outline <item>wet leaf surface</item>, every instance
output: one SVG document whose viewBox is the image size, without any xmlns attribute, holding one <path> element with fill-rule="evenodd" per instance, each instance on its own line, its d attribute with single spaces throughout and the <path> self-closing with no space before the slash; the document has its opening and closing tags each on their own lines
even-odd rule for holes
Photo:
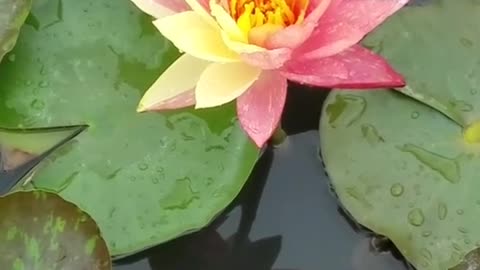
<svg viewBox="0 0 480 270">
<path fill-rule="evenodd" d="M 2 240 L 0 244 L 0 264 L 4 269 L 21 270 L 33 269 L 38 270 L 61 270 L 65 269 L 76 270 L 106 270 L 111 269 L 111 262 L 107 247 L 96 224 L 89 216 L 74 205 L 65 201 L 56 194 L 37 191 L 35 192 L 17 192 L 0 198 L 0 231 L 2 231 Z"/>
<path fill-rule="evenodd" d="M 85 124 L 90 127 L 72 145 L 50 157 L 33 178 L 36 187 L 55 191 L 87 212 L 98 222 L 113 256 L 124 256 L 197 230 L 205 226 L 231 202 L 241 189 L 258 157 L 258 150 L 245 135 L 238 124 L 233 104 L 208 110 L 186 110 L 162 114 L 157 113 L 137 114 L 136 107 L 143 93 L 178 55 L 178 51 L 159 34 L 152 24 L 152 19 L 139 11 L 129 0 L 112 1 L 108 0 L 39 0 L 34 2 L 34 6 L 13 52 L 16 61 L 6 61 L 0 65 L 0 125 L 10 127 L 38 127 Z"/>
<path fill-rule="evenodd" d="M 480 59 L 477 53 L 480 43 L 477 20 L 480 15 L 479 1 L 450 1 L 432 0 L 425 4 L 406 7 L 363 42 L 386 57 L 400 71 L 406 75 L 408 86 L 399 91 L 334 91 L 324 104 L 320 128 L 322 156 L 336 192 L 344 206 L 360 223 L 380 234 L 388 236 L 411 263 L 419 270 L 449 269 L 459 264 L 467 253 L 480 246 L 479 220 L 480 208 L 478 169 L 480 162 L 480 145 L 467 143 L 464 137 L 464 128 L 480 118 L 479 88 L 480 72 Z"/>
<path fill-rule="evenodd" d="M 0 0 L 0 61 L 2 60 L 3 56 L 11 50 L 14 46 L 18 36 L 19 31 L 25 20 L 31 7 L 32 0 Z M 9 58 L 10 60 L 14 60 L 15 56 L 12 54 Z"/>
</svg>

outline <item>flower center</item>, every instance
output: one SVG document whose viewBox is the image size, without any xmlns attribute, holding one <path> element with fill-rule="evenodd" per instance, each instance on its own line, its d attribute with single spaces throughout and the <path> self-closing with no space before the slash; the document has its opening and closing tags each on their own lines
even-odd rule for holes
<svg viewBox="0 0 480 270">
<path fill-rule="evenodd" d="M 276 29 L 280 29 L 293 24 L 300 23 L 304 20 L 306 10 L 308 6 L 309 0 L 230 0 L 230 13 L 239 27 L 244 33 L 248 33 L 253 28 L 263 26 L 270 26 Z"/>
</svg>

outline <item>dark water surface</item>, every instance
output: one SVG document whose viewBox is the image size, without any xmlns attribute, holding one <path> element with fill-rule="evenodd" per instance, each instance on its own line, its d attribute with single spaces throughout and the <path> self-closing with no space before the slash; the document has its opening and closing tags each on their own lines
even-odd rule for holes
<svg viewBox="0 0 480 270">
<path fill-rule="evenodd" d="M 371 239 L 365 231 L 356 229 L 355 225 L 339 209 L 337 201 L 331 192 L 325 174 L 318 156 L 319 141 L 317 129 L 321 104 L 326 95 L 326 91 L 307 89 L 291 89 L 284 117 L 284 127 L 290 135 L 287 142 L 278 148 L 267 151 L 261 159 L 247 185 L 233 204 L 209 227 L 199 232 L 156 247 L 137 255 L 116 262 L 115 270 L 288 270 L 316 270 L 320 269 L 337 270 L 406 270 L 404 263 L 396 258 L 389 252 L 376 252 L 371 247 Z"/>
</svg>

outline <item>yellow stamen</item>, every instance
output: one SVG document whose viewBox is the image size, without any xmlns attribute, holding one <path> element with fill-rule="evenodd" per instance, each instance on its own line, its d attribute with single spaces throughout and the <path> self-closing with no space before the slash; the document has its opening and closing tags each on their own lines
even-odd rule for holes
<svg viewBox="0 0 480 270">
<path fill-rule="evenodd" d="M 244 33 L 248 34 L 252 28 L 260 27 L 267 24 L 270 25 L 276 25 L 275 29 L 279 29 L 290 25 L 302 23 L 305 17 L 306 11 L 310 0 L 230 0 L 230 13 L 233 19 L 235 19 L 239 27 Z M 270 27 L 267 29 L 273 29 L 275 28 Z"/>
</svg>

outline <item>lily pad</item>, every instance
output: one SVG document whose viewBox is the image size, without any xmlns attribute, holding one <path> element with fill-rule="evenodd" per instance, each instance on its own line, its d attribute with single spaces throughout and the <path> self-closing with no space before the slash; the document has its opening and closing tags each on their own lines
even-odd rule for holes
<svg viewBox="0 0 480 270">
<path fill-rule="evenodd" d="M 49 158 L 47 165 L 38 170 L 33 180 L 37 187 L 58 192 L 63 198 L 74 203 L 93 217 L 99 224 L 113 256 L 127 255 L 204 227 L 234 199 L 246 181 L 259 155 L 259 151 L 243 132 L 236 119 L 234 104 L 207 110 L 185 110 L 161 114 L 157 113 L 137 114 L 136 107 L 144 92 L 180 53 L 161 36 L 152 24 L 152 18 L 142 13 L 128 0 L 37 0 L 13 52 L 16 56 L 15 61 L 4 61 L 0 67 L 0 125 L 11 127 L 35 127 L 85 124 L 90 127 L 76 139 L 76 143 Z"/>
<path fill-rule="evenodd" d="M 0 198 L 0 230 L 3 234 L 0 244 L 0 264 L 2 268 L 15 270 L 25 269 L 48 270 L 58 270 L 62 269 L 81 270 L 86 269 L 107 270 L 112 268 L 109 253 L 106 245 L 95 222 L 89 216 L 74 205 L 51 193 L 36 191 L 34 192 L 17 192 Z"/>
<path fill-rule="evenodd" d="M 467 142 L 465 130 L 470 130 L 476 136 L 475 124 L 480 118 L 480 68 L 478 19 L 480 15 L 480 5 L 478 1 L 465 0 L 455 1 L 432 0 L 419 6 L 406 7 L 363 42 L 383 55 L 399 70 L 406 75 L 408 86 L 398 91 L 333 91 L 325 101 L 320 122 L 321 150 L 326 169 L 342 204 L 357 221 L 376 232 L 391 238 L 405 257 L 419 270 L 431 270 L 448 269 L 458 265 L 469 252 L 480 246 L 480 219 L 480 202 L 478 172 L 480 161 L 480 144 Z"/>
<path fill-rule="evenodd" d="M 35 168 L 44 158 L 48 156 L 60 147 L 64 146 L 84 130 L 86 126 L 74 126 L 70 127 L 59 127 L 31 129 L 8 129 L 0 128 L 0 194 L 5 194 L 21 180 L 25 176 Z"/>
<path fill-rule="evenodd" d="M 14 46 L 18 36 L 20 29 L 24 22 L 27 17 L 28 13 L 30 9 L 32 0 L 0 0 L 0 61 L 2 60 L 3 56 L 11 50 Z"/>
</svg>

